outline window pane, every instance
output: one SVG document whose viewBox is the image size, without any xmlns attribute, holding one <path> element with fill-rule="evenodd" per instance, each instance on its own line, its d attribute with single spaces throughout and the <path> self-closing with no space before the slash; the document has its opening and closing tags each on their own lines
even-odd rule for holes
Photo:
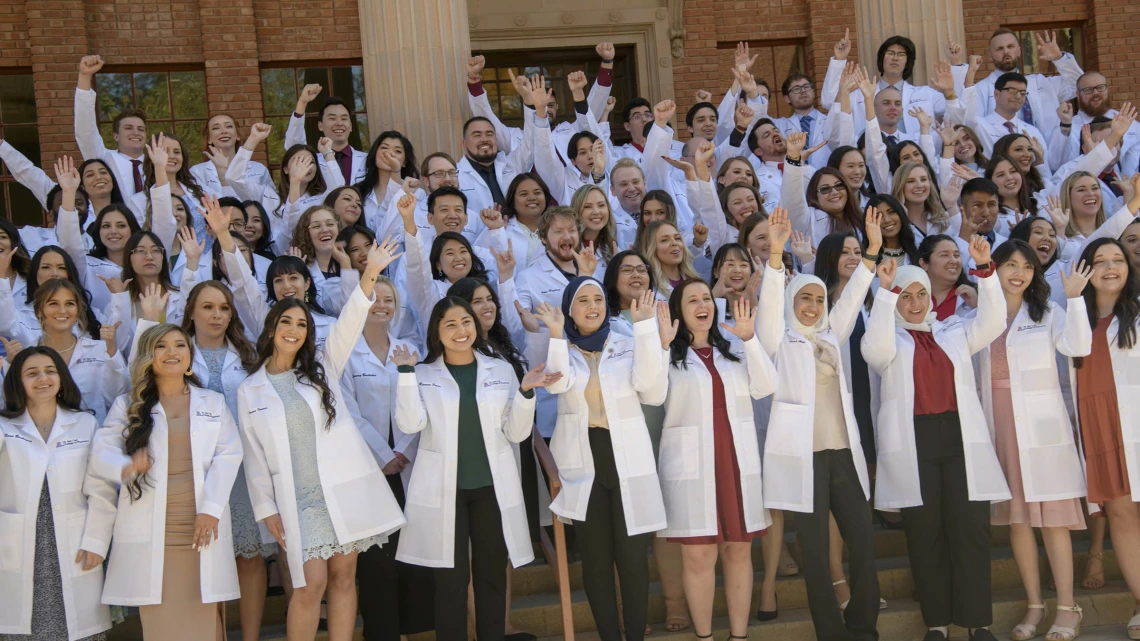
<svg viewBox="0 0 1140 641">
<path fill-rule="evenodd" d="M 354 116 L 355 122 L 353 137 L 359 136 L 360 141 L 359 145 L 356 145 L 357 148 L 366 151 L 370 148 L 372 139 L 368 129 L 367 114 L 358 114 Z M 350 139 L 350 144 L 353 144 L 351 138 Z"/>
<path fill-rule="evenodd" d="M 207 114 L 207 104 L 204 72 L 191 71 L 189 72 L 174 72 L 170 73 L 170 79 L 174 102 L 173 116 L 180 119 L 195 118 L 205 118 Z"/>
<path fill-rule="evenodd" d="M 171 109 L 167 74 L 160 72 L 134 73 L 135 93 L 136 105 L 146 113 L 148 120 L 171 119 Z"/>
<path fill-rule="evenodd" d="M 333 95 L 343 100 L 347 103 L 350 112 L 361 112 L 366 110 L 363 80 L 362 75 L 362 66 L 336 67 L 332 68 Z"/>
<path fill-rule="evenodd" d="M 18 151 L 30 160 L 32 164 L 37 166 L 41 165 L 41 158 L 38 134 L 38 127 L 32 126 L 22 126 L 20 127 L 5 127 L 2 132 L 4 139 Z M 3 174 L 8 175 L 7 167 L 5 165 Z"/>
<path fill-rule="evenodd" d="M 131 91 L 131 73 L 106 73 L 96 76 L 97 102 L 97 117 L 100 122 L 109 122 L 121 111 L 133 106 Z"/>
<path fill-rule="evenodd" d="M 285 134 L 289 121 L 289 116 L 267 118 L 267 124 L 272 125 L 272 130 L 266 141 L 269 163 L 274 166 L 278 166 L 284 153 L 284 144 Z"/>
<path fill-rule="evenodd" d="M 7 124 L 36 123 L 36 109 L 32 75 L 5 75 L 0 82 L 0 122 Z"/>
<path fill-rule="evenodd" d="M 188 168 L 206 159 L 201 153 L 204 147 L 202 135 L 205 120 L 181 121 L 174 123 L 175 132 L 181 140 L 186 154 L 184 162 Z"/>
<path fill-rule="evenodd" d="M 15 183 L 9 183 L 9 197 L 11 205 L 10 220 L 17 225 L 42 225 L 44 221 L 44 211 L 42 206 L 28 189 Z"/>
<path fill-rule="evenodd" d="M 290 68 L 261 69 L 261 78 L 264 109 L 267 115 L 283 115 L 291 113 L 295 106 L 297 98 L 297 89 L 294 83 L 294 70 Z M 284 133 L 282 130 L 281 135 L 283 140 Z"/>
<path fill-rule="evenodd" d="M 0 217 L 4 218 L 8 218 L 7 195 L 9 186 L 17 184 L 16 183 L 4 181 L 6 182 L 0 182 Z"/>
<path fill-rule="evenodd" d="M 112 128 L 111 122 L 104 122 L 99 125 L 99 130 L 105 146 L 109 149 L 117 148 L 117 142 L 113 139 L 111 127 Z"/>
<path fill-rule="evenodd" d="M 297 87 L 298 92 L 306 85 L 315 83 L 321 85 L 322 89 L 315 100 L 308 104 L 308 113 L 315 113 L 327 99 L 329 95 L 330 85 L 328 67 L 308 67 L 296 69 Z"/>
</svg>

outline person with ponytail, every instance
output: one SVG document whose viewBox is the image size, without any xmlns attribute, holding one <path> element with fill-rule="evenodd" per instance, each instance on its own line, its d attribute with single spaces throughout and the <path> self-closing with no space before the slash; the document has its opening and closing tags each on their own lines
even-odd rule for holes
<svg viewBox="0 0 1140 641">
<path fill-rule="evenodd" d="M 244 467 L 254 514 L 285 552 L 293 589 L 286 628 L 290 638 L 313 638 L 318 629 L 322 596 L 328 599 L 328 630 L 332 639 L 349 637 L 357 617 L 356 569 L 358 553 L 386 542 L 386 536 L 400 527 L 405 521 L 381 470 L 346 405 L 339 381 L 371 309 L 375 283 L 381 271 L 398 257 L 393 241 L 371 247 L 366 268 L 319 351 L 316 346 L 314 320 L 307 304 L 298 298 L 285 298 L 270 309 L 257 342 L 257 357 L 237 392 L 238 417 L 246 452 Z"/>
<path fill-rule="evenodd" d="M 203 388 L 193 370 L 193 345 L 191 337 L 179 326 L 163 322 L 141 333 L 131 368 L 131 391 L 119 397 L 93 439 L 90 465 L 94 475 L 103 483 L 119 489 L 103 603 L 139 606 L 144 640 L 198 641 L 224 638 L 224 602 L 240 597 L 234 556 L 228 500 L 244 454 L 237 428 L 223 395 Z"/>
<path fill-rule="evenodd" d="M 988 628 L 992 622 L 990 504 L 1012 498 L 987 427 L 977 388 L 971 356 L 989 346 L 1005 329 L 1005 308 L 986 239 L 975 235 L 970 244 L 970 254 L 980 269 L 978 313 L 967 318 L 953 315 L 940 322 L 934 314 L 930 279 L 922 268 L 911 265 L 879 272 L 880 285 L 860 349 L 869 366 L 883 377 L 876 424 L 877 466 L 875 508 L 901 511 L 916 592 L 927 633 L 923 641 L 945 641 L 951 623 L 967 629 L 973 641 L 995 641 Z"/>
<path fill-rule="evenodd" d="M 105 484 L 85 483 L 91 440 L 100 425 L 92 415 L 80 408 L 80 393 L 59 353 L 47 347 L 29 347 L 15 356 L 3 383 L 4 404 L 0 412 L 0 476 L 6 480 L 0 488 L 0 501 L 5 506 L 0 515 L 0 544 L 5 550 L 5 571 L 0 574 L 0 595 L 5 605 L 0 611 L 0 639 L 7 641 L 104 641 L 112 622 L 108 608 L 102 604 L 103 568 L 114 513 L 115 487 Z"/>
</svg>

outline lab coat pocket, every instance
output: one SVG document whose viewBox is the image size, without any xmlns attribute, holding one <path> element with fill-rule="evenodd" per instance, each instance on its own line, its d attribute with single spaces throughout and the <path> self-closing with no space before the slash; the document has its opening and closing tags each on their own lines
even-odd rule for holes
<svg viewBox="0 0 1140 641">
<path fill-rule="evenodd" d="M 662 432 L 660 451 L 660 472 L 662 480 L 669 481 L 685 481 L 699 479 L 701 451 L 700 446 L 700 426 L 665 427 Z"/>
<path fill-rule="evenodd" d="M 809 419 L 813 410 L 806 405 L 775 401 L 772 405 L 766 438 L 765 455 L 800 456 L 806 453 L 810 455 L 812 451 L 813 425 Z"/>
<path fill-rule="evenodd" d="M 656 462 L 653 456 L 652 443 L 643 420 L 629 420 L 624 422 L 620 425 L 623 453 L 628 477 L 647 476 L 656 473 Z"/>
<path fill-rule="evenodd" d="M 894 399 L 881 401 L 878 416 L 879 420 L 875 422 L 875 440 L 876 448 L 879 453 L 890 453 L 902 451 L 904 445 L 902 437 L 901 427 L 897 413 L 898 401 Z"/>
<path fill-rule="evenodd" d="M 97 571 L 101 567 L 97 565 L 90 570 L 84 571 L 82 564 L 74 561 L 78 554 L 82 540 L 86 519 L 86 513 L 80 511 L 80 513 L 69 515 L 67 519 L 67 526 L 66 530 L 68 541 L 68 550 L 69 554 L 66 557 L 67 562 L 71 565 L 71 576 L 80 576 Z"/>
<path fill-rule="evenodd" d="M 575 470 L 583 467 L 583 460 L 581 442 L 581 434 L 582 430 L 579 425 L 580 414 L 559 414 L 557 418 L 554 431 L 550 441 L 550 449 L 557 465 L 560 470 Z"/>
<path fill-rule="evenodd" d="M 1015 420 L 1024 428 L 1019 433 L 1028 435 L 1027 442 L 1019 444 L 1023 449 L 1068 444 L 1073 442 L 1072 433 L 1064 403 L 1059 391 L 1048 393 L 1025 394 L 1024 411 L 1015 406 Z"/>
<path fill-rule="evenodd" d="M 407 502 L 431 508 L 439 508 L 442 502 L 444 462 L 442 453 L 428 450 L 420 449 L 417 455 L 417 459 L 412 471 L 412 475 L 408 489 Z"/>
<path fill-rule="evenodd" d="M 24 515 L 0 511 L 0 571 L 19 571 L 23 565 Z"/>
<path fill-rule="evenodd" d="M 221 428 L 221 420 L 206 420 L 200 422 L 192 428 L 192 443 L 201 460 L 206 463 L 212 460 L 219 436 Z"/>
</svg>

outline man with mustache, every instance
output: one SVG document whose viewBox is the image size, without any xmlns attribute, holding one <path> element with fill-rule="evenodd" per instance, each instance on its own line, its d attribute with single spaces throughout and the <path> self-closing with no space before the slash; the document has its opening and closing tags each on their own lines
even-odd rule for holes
<svg viewBox="0 0 1140 641">
<path fill-rule="evenodd" d="M 143 179 L 142 167 L 147 139 L 145 113 L 137 109 L 123 109 L 112 121 L 113 137 L 117 144 L 117 149 L 107 149 L 98 128 L 95 111 L 96 93 L 92 88 L 94 75 L 102 69 L 104 62 L 100 55 L 83 56 L 79 64 L 79 74 L 74 104 L 75 134 L 77 144 L 84 160 L 95 159 L 103 160 L 113 171 L 125 202 L 129 202 L 134 194 L 143 190 Z"/>
<path fill-rule="evenodd" d="M 1078 111 L 1073 115 L 1070 126 L 1066 128 L 1062 125 L 1060 133 L 1068 137 L 1063 162 L 1068 162 L 1078 157 L 1081 152 L 1081 135 L 1082 127 L 1099 117 L 1112 118 L 1118 113 L 1111 106 L 1108 84 L 1106 77 L 1097 71 L 1085 72 L 1077 81 L 1076 88 Z M 1140 125 L 1133 123 L 1123 138 L 1120 154 L 1121 166 L 1126 173 L 1130 174 L 1140 170 Z"/>
</svg>

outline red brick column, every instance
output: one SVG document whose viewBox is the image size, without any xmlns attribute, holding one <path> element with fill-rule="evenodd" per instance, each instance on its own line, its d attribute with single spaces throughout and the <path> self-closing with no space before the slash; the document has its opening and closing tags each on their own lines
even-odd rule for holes
<svg viewBox="0 0 1140 641">
<path fill-rule="evenodd" d="M 28 38 L 37 108 L 43 167 L 50 167 L 58 154 L 67 153 L 78 159 L 78 148 L 74 139 L 74 121 L 73 116 L 74 94 L 78 74 L 77 67 L 79 59 L 88 53 L 83 0 L 27 0 L 26 7 Z"/>
<path fill-rule="evenodd" d="M 241 132 L 246 133 L 252 124 L 263 120 L 264 115 L 258 59 L 258 48 L 253 0 L 199 0 L 199 11 L 204 39 L 202 46 L 209 114 L 227 113 L 234 117 Z M 263 148 L 255 152 L 255 158 L 265 162 L 265 152 Z"/>
</svg>

